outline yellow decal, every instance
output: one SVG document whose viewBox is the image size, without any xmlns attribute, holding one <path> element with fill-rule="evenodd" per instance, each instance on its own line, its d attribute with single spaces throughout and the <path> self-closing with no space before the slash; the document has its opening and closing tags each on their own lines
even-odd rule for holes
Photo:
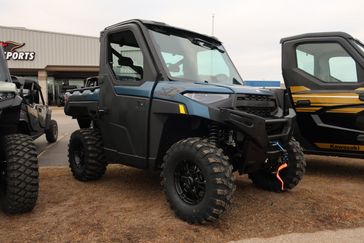
<svg viewBox="0 0 364 243">
<path fill-rule="evenodd" d="M 293 94 L 292 96 L 293 100 L 295 103 L 300 100 L 309 100 L 311 103 L 311 105 L 329 106 L 340 105 L 363 104 L 364 104 L 359 98 L 359 95 L 354 93 L 319 93 L 309 94 L 305 93 L 307 94 Z"/>
<path fill-rule="evenodd" d="M 290 89 L 292 93 L 300 92 L 305 91 L 311 90 L 310 89 L 304 86 L 291 86 Z"/>
<path fill-rule="evenodd" d="M 364 151 L 364 145 L 360 145 L 342 144 L 338 144 L 320 143 L 315 143 L 316 146 L 323 149 L 335 150 L 348 151 Z"/>
<path fill-rule="evenodd" d="M 364 108 L 361 107 L 357 108 L 359 107 L 354 107 L 350 108 L 351 107 L 347 108 L 340 108 L 327 110 L 327 112 L 332 113 L 345 113 L 354 114 L 364 111 Z"/>
<path fill-rule="evenodd" d="M 360 108 L 354 107 L 348 107 L 344 108 L 338 108 L 326 110 L 325 112 L 330 113 L 338 113 L 355 114 L 364 111 L 364 108 L 358 107 Z M 323 108 L 324 107 L 298 107 L 300 108 L 296 108 L 296 112 L 315 112 Z"/>
<path fill-rule="evenodd" d="M 185 106 L 183 104 L 179 104 L 179 110 L 180 114 L 187 114 Z"/>
<path fill-rule="evenodd" d="M 315 112 L 321 109 L 323 107 L 304 107 L 300 108 L 296 108 L 296 112 Z"/>
<path fill-rule="evenodd" d="M 295 105 L 301 100 L 306 100 L 310 101 L 310 107 L 296 107 L 296 112 L 315 112 L 325 107 L 347 105 L 353 105 L 364 104 L 364 102 L 359 99 L 359 91 L 364 91 L 364 87 L 359 88 L 352 92 L 315 92 L 304 86 L 291 86 L 290 89 L 292 93 L 292 98 Z M 355 114 L 364 111 L 364 107 L 345 107 L 343 108 L 339 108 L 329 109 L 324 112 L 330 113 L 340 113 Z"/>
</svg>

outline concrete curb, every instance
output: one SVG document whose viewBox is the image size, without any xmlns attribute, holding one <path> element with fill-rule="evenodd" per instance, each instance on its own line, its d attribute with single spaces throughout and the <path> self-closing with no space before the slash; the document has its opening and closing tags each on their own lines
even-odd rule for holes
<svg viewBox="0 0 364 243">
<path fill-rule="evenodd" d="M 308 243 L 314 242 L 327 243 L 340 243 L 344 242 L 357 243 L 364 243 L 364 227 L 360 228 L 350 229 L 346 229 L 334 231 L 321 231 L 313 233 L 295 233 L 283 235 L 278 236 L 270 238 L 255 238 L 247 239 L 236 241 L 231 242 L 240 243 L 283 243 L 287 242 L 291 243 L 293 242 Z"/>
</svg>

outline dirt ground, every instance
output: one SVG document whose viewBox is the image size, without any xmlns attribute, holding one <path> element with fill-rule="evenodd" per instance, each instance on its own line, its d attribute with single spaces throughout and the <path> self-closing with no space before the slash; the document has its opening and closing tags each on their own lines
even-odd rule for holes
<svg viewBox="0 0 364 243">
<path fill-rule="evenodd" d="M 159 174 L 117 165 L 109 166 L 107 173 L 102 179 L 96 182 L 84 183 L 74 180 L 66 167 L 41 168 L 41 183 L 39 201 L 33 212 L 17 216 L 6 216 L 0 212 L 0 242 L 25 242 L 36 241 L 59 242 L 103 242 L 108 241 L 125 242 L 221 242 L 258 237 L 269 237 L 294 232 L 298 233 L 361 227 L 364 226 L 364 161 L 329 157 L 307 156 L 308 170 L 304 179 L 295 189 L 287 193 L 272 193 L 256 189 L 245 176 L 237 178 L 237 189 L 231 209 L 218 223 L 205 226 L 196 226 L 185 223 L 175 217 L 166 202 L 160 186 Z"/>
</svg>

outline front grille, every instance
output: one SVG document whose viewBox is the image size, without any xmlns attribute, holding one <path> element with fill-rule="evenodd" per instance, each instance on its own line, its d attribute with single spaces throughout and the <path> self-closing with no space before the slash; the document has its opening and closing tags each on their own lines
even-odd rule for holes
<svg viewBox="0 0 364 243">
<path fill-rule="evenodd" d="M 267 118 L 271 117 L 276 113 L 277 109 L 276 100 L 274 96 L 268 95 L 245 94 L 242 94 L 237 96 L 235 105 L 236 109 L 242 111 L 262 117 Z"/>
</svg>

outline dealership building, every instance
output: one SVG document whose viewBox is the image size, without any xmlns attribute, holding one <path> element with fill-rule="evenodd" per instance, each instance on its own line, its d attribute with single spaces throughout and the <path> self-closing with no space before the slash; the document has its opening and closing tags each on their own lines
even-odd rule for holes
<svg viewBox="0 0 364 243">
<path fill-rule="evenodd" d="M 38 80 L 42 90 L 46 102 L 51 105 L 56 105 L 60 103 L 60 98 L 66 89 L 79 87 L 83 86 L 85 77 L 94 76 L 98 74 L 99 57 L 99 41 L 98 37 L 93 37 L 69 34 L 42 31 L 16 27 L 8 27 L 0 26 L 0 45 L 4 47 L 5 54 L 11 74 L 17 76 L 21 76 L 33 78 Z"/>
</svg>

